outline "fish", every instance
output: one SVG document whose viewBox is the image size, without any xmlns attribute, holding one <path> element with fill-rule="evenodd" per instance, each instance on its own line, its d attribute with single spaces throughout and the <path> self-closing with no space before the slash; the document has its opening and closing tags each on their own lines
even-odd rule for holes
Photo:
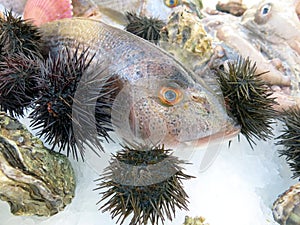
<svg viewBox="0 0 300 225">
<path fill-rule="evenodd" d="M 300 65 L 300 24 L 297 12 L 297 3 L 293 1 L 264 0 L 254 5 L 245 12 L 242 18 L 241 24 L 248 29 L 250 38 L 252 37 L 253 45 L 260 46 L 260 50 L 269 60 L 278 59 L 282 61 L 286 66 L 286 71 L 291 80 L 292 91 L 295 95 L 299 95 L 300 71 L 299 63 Z"/>
<path fill-rule="evenodd" d="M 121 13 L 128 12 L 135 12 L 141 14 L 145 16 L 162 17 L 166 20 L 168 15 L 172 12 L 172 8 L 185 5 L 192 10 L 198 13 L 203 8 L 203 4 L 201 0 L 150 0 L 94 0 L 73 0 L 69 1 L 72 5 L 73 14 L 77 17 L 86 17 L 98 12 L 110 15 L 115 16 Z M 52 0 L 47 1 L 41 0 L 0 0 L 0 4 L 1 4 L 6 8 L 13 11 L 19 15 L 22 15 L 27 4 L 28 5 L 28 9 L 36 7 L 37 5 L 42 6 L 42 10 L 48 10 L 48 14 L 51 12 L 47 8 Z M 58 6 L 64 5 L 67 0 L 58 1 L 54 0 Z M 56 10 L 60 10 L 58 7 Z"/>
<path fill-rule="evenodd" d="M 72 0 L 74 16 L 78 16 L 87 15 L 93 13 L 99 14 L 106 15 L 110 17 L 110 19 L 118 19 L 118 21 L 124 22 L 123 18 L 120 20 L 125 12 L 134 12 L 139 15 L 142 16 L 152 17 L 167 21 L 169 15 L 173 12 L 175 7 L 185 7 L 193 11 L 198 15 L 201 15 L 200 11 L 203 7 L 201 0 L 138 0 L 82 0 Z"/>
<path fill-rule="evenodd" d="M 74 17 L 88 17 L 101 21 L 119 28 L 124 28 L 128 23 L 126 15 L 127 12 L 133 12 L 141 16 L 151 17 L 162 20 L 166 22 L 169 16 L 174 10 L 174 8 L 180 7 L 184 7 L 190 11 L 195 12 L 200 18 L 201 14 L 200 11 L 203 7 L 201 0 L 179 0 L 175 1 L 165 0 L 121 0 L 72 0 L 61 0 L 63 1 L 51 0 L 47 1 L 41 0 L 27 0 L 26 3 L 22 0 L 22 4 L 23 8 L 19 6 L 18 10 L 19 14 L 24 11 L 23 15 L 25 19 L 34 19 L 33 24 L 38 25 L 58 19 Z M 13 0 L 11 4 L 12 6 L 14 3 L 19 4 L 16 0 Z"/>
<path fill-rule="evenodd" d="M 124 1 L 116 0 L 112 1 L 108 0 L 61 0 L 63 1 L 51 0 L 47 1 L 41 0 L 28 0 L 24 6 L 23 13 L 25 19 L 32 20 L 34 24 L 38 26 L 43 23 L 49 22 L 58 19 L 74 17 L 88 17 L 99 20 L 117 27 L 122 28 L 127 25 L 128 21 L 125 14 L 127 12 L 134 12 L 140 15 L 158 18 L 167 20 L 168 16 L 172 11 L 172 7 L 168 7 L 162 0 L 156 0 L 152 1 L 144 0 L 143 1 L 137 0 L 122 0 Z M 195 4 L 189 4 L 194 7 L 195 7 Z"/>
<path fill-rule="evenodd" d="M 257 68 L 257 73 L 259 74 L 264 73 L 261 77 L 266 83 L 273 85 L 278 85 L 289 86 L 291 82 L 289 77 L 284 74 L 276 69 L 264 56 L 260 50 L 254 42 L 256 40 L 258 40 L 257 36 L 249 35 L 249 30 L 241 23 L 241 19 L 232 15 L 228 14 L 221 13 L 216 15 L 207 15 L 202 21 L 205 28 L 212 37 L 217 37 L 214 41 L 217 45 L 221 45 L 217 42 L 221 41 L 234 50 L 235 53 L 245 58 L 249 57 L 250 60 L 256 62 Z M 269 71 L 268 74 L 264 72 Z"/>
<path fill-rule="evenodd" d="M 296 11 L 295 7 L 292 1 L 266 0 L 264 0 L 248 9 L 245 13 L 242 18 L 242 24 L 250 30 L 251 30 L 264 39 L 271 43 L 278 44 L 285 42 L 291 43 L 296 40 L 298 41 L 300 37 L 300 23 Z"/>
<path fill-rule="evenodd" d="M 139 143 L 162 143 L 168 146 L 176 146 L 191 143 L 198 146 L 213 140 L 232 138 L 239 133 L 240 128 L 232 118 L 228 116 L 223 100 L 217 97 L 203 81 L 170 55 L 155 45 L 125 31 L 95 20 L 87 18 L 68 18 L 45 23 L 39 27 L 44 44 L 44 49 L 48 49 L 51 54 L 56 54 L 59 49 L 67 47 L 78 50 L 78 46 L 85 46 L 94 57 L 94 62 L 91 71 L 96 73 L 88 82 L 93 83 L 100 81 L 104 83 L 95 90 L 100 92 L 106 81 L 109 85 L 117 88 L 113 95 L 105 99 L 111 101 L 95 107 L 110 105 L 110 111 L 107 112 L 116 133 L 124 140 L 132 140 Z M 91 94 L 83 92 L 79 96 Z M 105 69 L 106 73 L 97 73 Z M 106 96 L 102 92 L 99 96 Z M 110 90 L 105 89 L 109 94 Z"/>
</svg>

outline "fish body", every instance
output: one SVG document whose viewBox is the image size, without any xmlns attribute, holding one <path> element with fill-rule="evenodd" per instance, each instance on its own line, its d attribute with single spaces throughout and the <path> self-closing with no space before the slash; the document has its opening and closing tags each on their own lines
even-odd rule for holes
<svg viewBox="0 0 300 225">
<path fill-rule="evenodd" d="M 296 11 L 295 7 L 291 1 L 269 0 L 264 0 L 248 9 L 243 16 L 242 20 L 242 24 L 250 30 L 254 32 L 262 38 L 272 43 L 276 44 L 284 42 L 289 42 L 293 40 L 298 40 L 300 36 L 300 23 Z"/>
<path fill-rule="evenodd" d="M 291 78 L 291 84 L 295 95 L 299 96 L 300 68 L 299 66 L 300 62 L 299 58 L 300 50 L 300 24 L 297 12 L 297 5 L 292 1 L 264 0 L 253 6 L 246 11 L 242 18 L 241 24 L 248 30 L 249 39 L 251 39 L 254 45 L 259 46 L 261 52 L 270 59 L 280 59 L 285 65 L 285 71 Z"/>
<path fill-rule="evenodd" d="M 40 26 L 44 41 L 51 53 L 54 54 L 61 48 L 67 47 L 75 49 L 79 45 L 86 46 L 92 54 L 96 54 L 94 60 L 100 61 L 93 70 L 101 70 L 101 61 L 108 61 L 107 72 L 110 80 L 115 80 L 113 86 L 117 86 L 118 90 L 114 96 L 110 98 L 112 124 L 121 137 L 137 141 L 168 144 L 172 145 L 180 143 L 193 142 L 199 144 L 203 142 L 207 143 L 210 137 L 217 138 L 229 137 L 238 133 L 239 128 L 227 114 L 221 100 L 197 77 L 167 53 L 150 43 L 125 31 L 110 26 L 95 20 L 80 18 L 74 18 L 55 21 Z M 99 73 L 95 80 L 103 79 L 103 74 Z"/>
<path fill-rule="evenodd" d="M 25 19 L 33 19 L 36 25 L 62 18 L 70 18 L 72 14 L 75 17 L 87 17 L 99 20 L 108 24 L 121 28 L 127 25 L 128 21 L 125 15 L 127 11 L 142 16 L 153 17 L 162 20 L 167 21 L 168 17 L 176 7 L 183 7 L 194 12 L 199 16 L 201 16 L 200 10 L 203 6 L 201 0 L 178 0 L 174 1 L 166 0 L 151 0 L 153 1 L 145 0 L 112 0 L 114 1 L 106 0 L 63 0 L 59 1 L 53 0 L 46 1 L 36 0 L 27 0 L 27 1 L 25 6 L 25 1 L 22 1 L 23 5 Z M 21 6 L 17 11 L 23 11 Z M 15 3 L 18 5 L 21 3 Z"/>
</svg>

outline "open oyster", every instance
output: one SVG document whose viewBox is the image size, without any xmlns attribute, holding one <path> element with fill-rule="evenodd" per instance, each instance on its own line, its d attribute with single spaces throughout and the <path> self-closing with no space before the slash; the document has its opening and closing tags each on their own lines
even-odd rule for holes
<svg viewBox="0 0 300 225">
<path fill-rule="evenodd" d="M 28 215 L 49 216 L 55 214 L 63 209 L 66 205 L 70 203 L 74 195 L 75 185 L 75 179 L 73 170 L 69 161 L 64 155 L 48 150 L 39 139 L 35 137 L 17 120 L 8 116 L 4 112 L 0 112 L 0 199 L 8 202 L 11 208 L 11 212 L 16 215 Z"/>
</svg>

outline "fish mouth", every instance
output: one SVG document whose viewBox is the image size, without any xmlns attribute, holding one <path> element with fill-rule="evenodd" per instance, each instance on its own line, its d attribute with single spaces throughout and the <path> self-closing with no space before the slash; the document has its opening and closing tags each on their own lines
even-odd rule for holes
<svg viewBox="0 0 300 225">
<path fill-rule="evenodd" d="M 199 140 L 192 141 L 192 143 L 196 146 L 202 146 L 211 143 L 221 142 L 229 140 L 235 137 L 240 133 L 241 129 L 240 125 L 234 124 L 236 125 L 230 124 L 229 124 L 224 127 L 224 128 L 217 132 L 212 134 L 198 139 Z"/>
<path fill-rule="evenodd" d="M 230 140 L 231 139 L 235 137 L 239 134 L 241 130 L 241 126 L 236 124 L 233 124 L 229 122 L 224 128 L 215 133 L 196 139 L 188 141 L 180 141 L 173 137 L 173 138 L 168 137 L 167 142 L 165 139 L 164 143 L 166 146 L 171 148 L 175 147 L 175 148 L 180 146 L 182 147 L 186 146 L 187 147 L 201 147 L 206 146 L 211 143 L 212 144 L 219 143 Z"/>
</svg>

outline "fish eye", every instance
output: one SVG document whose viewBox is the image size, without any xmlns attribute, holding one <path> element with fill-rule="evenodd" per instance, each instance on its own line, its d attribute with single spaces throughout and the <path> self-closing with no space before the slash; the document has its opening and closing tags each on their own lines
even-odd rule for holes
<svg viewBox="0 0 300 225">
<path fill-rule="evenodd" d="M 164 4 L 168 7 L 171 8 L 175 7 L 179 5 L 179 0 L 164 0 Z"/>
<path fill-rule="evenodd" d="M 261 25 L 267 23 L 267 22 L 272 15 L 271 10 L 272 12 L 271 8 L 272 10 L 272 4 L 270 3 L 266 4 L 263 4 L 265 5 L 261 6 L 259 10 L 258 9 L 255 15 L 254 20 L 258 25 Z"/>
<path fill-rule="evenodd" d="M 178 103 L 182 100 L 182 93 L 178 88 L 170 87 L 162 87 L 159 92 L 159 95 L 158 95 L 161 102 L 162 103 L 169 106 L 172 106 Z"/>
<path fill-rule="evenodd" d="M 271 11 L 271 4 L 269 3 L 265 5 L 261 8 L 261 15 L 265 16 L 266 15 Z"/>
</svg>

